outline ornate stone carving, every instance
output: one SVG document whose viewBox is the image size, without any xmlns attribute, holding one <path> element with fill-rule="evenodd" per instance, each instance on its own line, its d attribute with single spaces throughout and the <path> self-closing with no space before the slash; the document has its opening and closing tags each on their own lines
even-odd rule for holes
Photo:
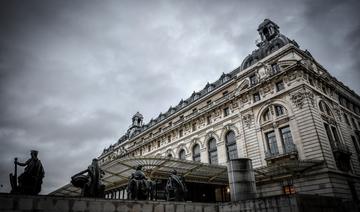
<svg viewBox="0 0 360 212">
<path fill-rule="evenodd" d="M 273 90 L 273 86 L 271 84 L 267 84 L 269 85 L 264 86 L 262 90 L 263 90 L 262 95 L 263 93 L 263 97 L 266 97 L 266 94 L 267 96 L 270 92 L 271 94 Z"/>
<path fill-rule="evenodd" d="M 339 121 L 342 121 L 341 111 L 338 105 L 334 104 L 333 109 L 334 112 Z"/>
<path fill-rule="evenodd" d="M 293 103 L 298 107 L 299 107 L 301 110 L 306 100 L 309 100 L 313 107 L 314 105 L 314 95 L 313 93 L 309 91 L 301 90 L 302 91 L 298 91 L 292 94 L 290 98 Z"/>
<path fill-rule="evenodd" d="M 251 114 L 245 114 L 245 116 L 244 114 L 242 118 L 243 120 L 245 125 L 249 128 L 251 124 L 253 117 L 253 115 Z"/>
<path fill-rule="evenodd" d="M 272 72 L 272 69 L 270 65 L 266 63 L 264 63 L 265 72 L 267 76 L 270 76 Z"/>
<path fill-rule="evenodd" d="M 239 107 L 239 105 L 237 101 L 236 101 L 232 103 L 232 108 L 235 109 Z"/>
</svg>

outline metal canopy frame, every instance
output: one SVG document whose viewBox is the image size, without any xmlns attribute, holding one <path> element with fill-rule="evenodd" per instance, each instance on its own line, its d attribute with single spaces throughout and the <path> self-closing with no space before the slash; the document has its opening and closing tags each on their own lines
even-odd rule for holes
<svg viewBox="0 0 360 212">
<path fill-rule="evenodd" d="M 129 178 L 138 165 L 142 165 L 146 176 L 151 179 L 167 179 L 169 176 L 171 171 L 175 169 L 179 174 L 184 176 L 187 182 L 191 182 L 223 185 L 227 185 L 228 183 L 227 167 L 222 165 L 205 164 L 200 162 L 178 159 L 169 157 L 153 156 L 143 156 L 139 157 L 131 157 L 119 158 L 108 162 L 101 165 L 101 169 L 106 173 L 102 179 L 107 191 L 113 189 L 123 186 L 126 186 Z M 81 189 L 75 187 L 71 184 L 68 184 L 50 193 L 50 195 L 69 196 L 79 196 L 81 192 Z"/>
<path fill-rule="evenodd" d="M 291 160 L 279 163 L 275 163 L 267 166 L 255 169 L 254 168 L 256 180 L 261 180 L 267 178 L 272 178 L 278 176 L 289 175 L 294 176 L 301 175 L 310 170 L 316 167 L 318 167 L 324 164 L 324 161 L 320 160 Z"/>
</svg>

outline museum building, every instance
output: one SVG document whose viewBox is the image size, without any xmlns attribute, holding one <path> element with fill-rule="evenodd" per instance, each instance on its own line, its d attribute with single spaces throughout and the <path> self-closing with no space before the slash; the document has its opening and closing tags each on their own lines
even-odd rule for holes
<svg viewBox="0 0 360 212">
<path fill-rule="evenodd" d="M 237 158 L 250 158 L 255 172 L 257 197 L 262 197 L 287 194 L 313 194 L 357 200 L 360 198 L 360 98 L 357 94 L 335 78 L 317 62 L 307 50 L 301 50 L 297 43 L 280 33 L 278 25 L 266 18 L 257 29 L 261 39 L 256 44 L 257 48 L 243 60 L 241 66 L 228 73 L 224 73 L 215 82 L 207 83 L 203 89 L 194 93 L 147 123 L 143 123 L 143 117 L 138 111 L 132 118 L 132 125 L 116 143 L 105 149 L 98 158 L 105 173 L 103 180 L 106 186 L 107 198 L 126 199 L 126 187 L 129 177 L 137 165 L 142 164 L 147 176 L 158 183 L 157 198 L 162 199 L 162 187 L 172 169 L 176 169 L 186 180 L 189 192 L 188 200 L 209 202 L 222 201 L 229 201 L 229 188 L 226 167 L 228 161 Z M 54 195 L 77 195 L 80 191 L 69 184 L 53 192 Z"/>
</svg>

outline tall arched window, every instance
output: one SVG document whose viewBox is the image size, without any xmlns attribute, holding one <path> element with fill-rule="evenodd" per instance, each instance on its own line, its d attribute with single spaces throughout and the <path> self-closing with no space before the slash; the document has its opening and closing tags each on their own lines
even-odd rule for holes
<svg viewBox="0 0 360 212">
<path fill-rule="evenodd" d="M 217 164 L 218 162 L 217 149 L 216 144 L 216 140 L 213 138 L 211 138 L 208 142 L 208 147 L 209 163 L 212 164 Z"/>
<path fill-rule="evenodd" d="M 263 123 L 273 121 L 276 119 L 283 117 L 286 115 L 287 115 L 287 110 L 283 106 L 278 104 L 273 104 L 275 105 L 271 105 L 267 108 L 266 108 L 262 114 L 262 118 L 261 123 Z"/>
<path fill-rule="evenodd" d="M 263 135 L 265 147 L 265 159 L 275 157 L 283 154 L 287 155 L 292 154 L 297 154 L 297 150 L 292 137 L 291 129 L 288 117 L 288 112 L 286 108 L 280 104 L 271 104 L 266 108 L 262 114 L 262 119 L 260 123 Z"/>
<path fill-rule="evenodd" d="M 319 103 L 319 107 L 321 116 L 323 120 L 324 128 L 328 138 L 330 145 L 334 152 L 334 156 L 336 164 L 339 170 L 341 170 L 347 172 L 351 170 L 350 157 L 348 157 L 349 152 L 345 152 L 347 148 L 348 148 L 339 134 L 338 125 L 335 118 L 332 113 L 327 103 L 322 100 Z M 344 152 L 338 151 L 336 155 L 334 150 L 339 150 L 337 149 L 345 149 L 345 151 Z M 345 113 L 344 112 L 344 116 L 347 123 L 350 124 Z"/>
<path fill-rule="evenodd" d="M 195 144 L 193 148 L 193 153 L 192 151 L 193 155 L 193 161 L 200 161 L 200 146 L 197 144 Z"/>
<path fill-rule="evenodd" d="M 325 102 L 321 101 L 319 103 L 319 108 L 322 113 L 327 115 L 329 116 L 333 116 L 329 107 Z"/>
<path fill-rule="evenodd" d="M 235 133 L 233 131 L 229 131 L 226 135 L 225 140 L 226 138 L 226 142 L 227 156 L 228 160 L 234 159 L 238 158 L 237 148 L 236 146 Z"/>
<path fill-rule="evenodd" d="M 179 159 L 185 160 L 185 150 L 183 149 L 181 149 L 179 153 Z"/>
</svg>

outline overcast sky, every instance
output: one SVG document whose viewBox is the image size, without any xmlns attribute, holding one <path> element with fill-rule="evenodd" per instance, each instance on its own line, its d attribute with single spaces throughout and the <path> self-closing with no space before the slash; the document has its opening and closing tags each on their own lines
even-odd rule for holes
<svg viewBox="0 0 360 212">
<path fill-rule="evenodd" d="M 99 156 L 104 148 L 115 142 L 127 129 L 130 124 L 132 115 L 138 111 L 143 114 L 146 122 L 190 95 L 204 87 L 207 82 L 213 82 L 224 72 L 229 72 L 239 66 L 244 58 L 255 49 L 255 41 L 258 37 L 257 28 L 264 18 L 269 18 L 279 25 L 281 33 L 297 41 L 302 49 L 308 49 L 317 60 L 334 76 L 359 94 L 360 90 L 360 42 L 359 1 L 258 1 L 59 1 L 14 1 L 0 0 L 0 185 L 0 193 L 9 191 L 8 173 L 13 172 L 13 157 L 19 157 L 21 162 L 29 158 L 29 149 L 37 149 L 46 172 L 42 193 L 46 194 L 69 182 L 71 176 L 89 165 L 92 158 Z"/>
</svg>

